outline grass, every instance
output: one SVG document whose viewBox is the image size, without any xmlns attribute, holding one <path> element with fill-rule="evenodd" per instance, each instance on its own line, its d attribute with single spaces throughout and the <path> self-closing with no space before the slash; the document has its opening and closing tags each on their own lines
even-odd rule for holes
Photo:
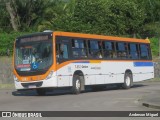
<svg viewBox="0 0 160 120">
<path fill-rule="evenodd" d="M 0 84 L 0 89 L 14 89 L 15 88 L 14 84 Z"/>
<path fill-rule="evenodd" d="M 154 78 L 152 79 L 148 80 L 151 82 L 160 82 L 160 78 Z"/>
</svg>

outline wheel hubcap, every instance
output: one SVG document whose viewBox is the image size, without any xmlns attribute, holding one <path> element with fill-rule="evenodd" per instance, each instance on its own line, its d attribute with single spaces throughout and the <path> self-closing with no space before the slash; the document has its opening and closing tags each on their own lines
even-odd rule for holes
<svg viewBox="0 0 160 120">
<path fill-rule="evenodd" d="M 76 89 L 79 90 L 80 88 L 80 81 L 78 80 L 76 80 Z"/>
<path fill-rule="evenodd" d="M 130 77 L 127 76 L 126 79 L 126 85 L 129 86 L 130 86 Z"/>
</svg>

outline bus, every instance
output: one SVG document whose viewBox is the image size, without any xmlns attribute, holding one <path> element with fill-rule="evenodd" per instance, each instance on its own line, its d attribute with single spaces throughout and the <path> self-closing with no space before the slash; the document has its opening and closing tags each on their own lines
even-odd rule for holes
<svg viewBox="0 0 160 120">
<path fill-rule="evenodd" d="M 115 84 L 119 85 L 125 89 L 129 89 L 133 84 L 135 82 L 141 81 L 149 79 L 154 78 L 154 65 L 153 65 L 149 39 L 143 39 L 129 38 L 109 36 L 68 32 L 54 31 L 52 32 L 43 32 L 26 35 L 16 38 L 14 46 L 13 64 L 14 68 L 13 70 L 15 86 L 16 90 L 24 90 L 35 89 L 38 95 L 45 95 L 47 90 L 51 89 L 62 88 L 70 88 L 74 94 L 78 94 L 85 90 L 86 86 L 89 86 L 94 89 L 101 88 L 109 84 Z"/>
</svg>

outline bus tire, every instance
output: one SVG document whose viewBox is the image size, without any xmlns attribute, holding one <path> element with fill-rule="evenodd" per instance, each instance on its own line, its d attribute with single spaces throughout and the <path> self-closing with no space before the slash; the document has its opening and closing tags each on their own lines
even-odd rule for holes
<svg viewBox="0 0 160 120">
<path fill-rule="evenodd" d="M 79 75 L 75 75 L 73 78 L 73 82 L 72 91 L 73 94 L 79 94 L 81 91 L 82 83 L 81 85 L 81 80 Z"/>
<path fill-rule="evenodd" d="M 36 89 L 36 91 L 39 96 L 43 96 L 46 95 L 46 89 Z"/>
<path fill-rule="evenodd" d="M 133 81 L 132 74 L 131 72 L 126 72 L 124 76 L 124 82 L 122 86 L 124 89 L 129 89 L 131 86 Z"/>
</svg>

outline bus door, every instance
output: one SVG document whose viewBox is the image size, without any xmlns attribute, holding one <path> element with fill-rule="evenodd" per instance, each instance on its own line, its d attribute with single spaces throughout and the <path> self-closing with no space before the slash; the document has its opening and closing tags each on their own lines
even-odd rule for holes
<svg viewBox="0 0 160 120">
<path fill-rule="evenodd" d="M 58 87 L 65 86 L 70 86 L 72 84 L 71 81 L 71 71 L 72 73 L 71 69 L 68 68 L 71 68 L 70 64 L 66 64 L 70 57 L 69 50 L 70 52 L 70 42 L 67 38 L 63 37 L 57 37 L 56 42 L 56 62 L 57 60 L 56 64 L 57 72 Z"/>
</svg>

